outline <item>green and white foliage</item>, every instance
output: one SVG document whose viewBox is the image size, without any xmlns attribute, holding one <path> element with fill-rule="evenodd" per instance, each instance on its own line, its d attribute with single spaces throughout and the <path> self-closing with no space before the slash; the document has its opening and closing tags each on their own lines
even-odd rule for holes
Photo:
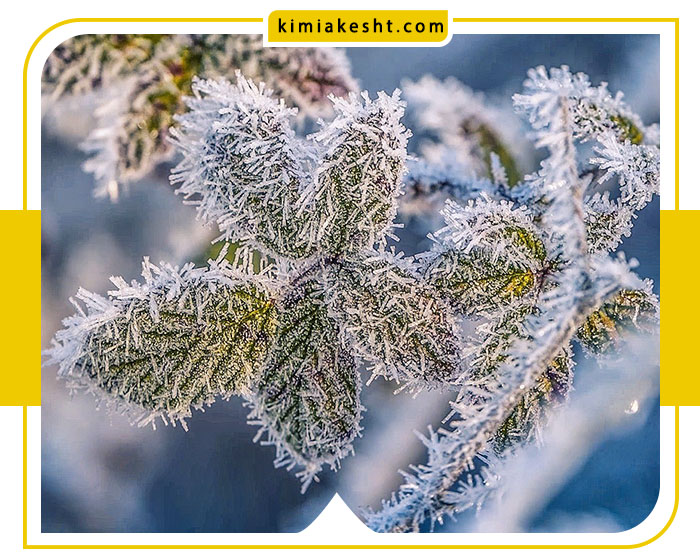
<svg viewBox="0 0 700 556">
<path fill-rule="evenodd" d="M 448 385 L 457 381 L 461 372 L 462 353 L 458 340 L 459 334 L 455 316 L 433 288 L 419 277 L 418 269 L 408 262 L 389 253 L 363 252 L 359 258 L 348 260 L 343 264 L 330 267 L 326 274 L 326 293 L 332 313 L 341 325 L 345 342 L 351 351 L 367 363 L 373 378 L 380 376 L 398 383 L 412 390 L 419 390 L 428 385 L 436 387 Z"/>
<path fill-rule="evenodd" d="M 56 334 L 49 362 L 59 363 L 59 376 L 66 379 L 71 389 L 87 389 L 109 405 L 128 412 L 138 424 L 154 423 L 156 418 L 184 425 L 193 409 L 201 409 L 219 397 L 228 398 L 233 395 L 249 395 L 267 353 L 278 320 L 275 307 L 271 300 L 271 282 L 260 275 L 252 277 L 235 269 L 223 259 L 210 262 L 209 268 L 194 268 L 192 263 L 179 268 L 168 265 L 157 266 L 145 260 L 143 266 L 144 282 L 127 284 L 122 278 L 111 278 L 116 288 L 105 297 L 81 289 L 73 302 L 78 312 L 64 321 L 65 328 Z"/>
<path fill-rule="evenodd" d="M 573 378 L 572 340 L 580 342 L 589 354 L 600 357 L 617 352 L 627 334 L 651 332 L 658 326 L 658 302 L 649 282 L 638 279 L 622 255 L 607 256 L 631 230 L 633 217 L 658 191 L 658 134 L 655 127 L 646 128 L 618 96 L 611 97 L 604 85 L 592 88 L 583 74 L 572 75 L 565 67 L 547 72 L 542 68 L 531 70 L 523 94 L 514 96 L 515 107 L 529 116 L 535 147 L 549 150 L 538 173 L 525 176 L 522 182 L 506 188 L 503 164 L 492 165 L 493 182 L 483 186 L 483 176 L 455 183 L 450 172 L 434 170 L 438 183 L 431 189 L 426 168 L 420 168 L 421 190 L 428 195 L 445 192 L 465 202 L 447 201 L 444 211 L 445 226 L 434 234 L 435 248 L 420 257 L 426 279 L 442 292 L 462 315 L 476 322 L 475 333 L 465 340 L 467 366 L 448 426 L 422 437 L 428 450 L 427 463 L 410 468 L 400 489 L 389 497 L 378 511 L 366 512 L 366 521 L 373 530 L 390 532 L 417 531 L 425 521 L 431 526 L 460 511 L 481 506 L 497 490 L 499 461 L 516 455 L 524 445 L 541 437 L 541 428 L 557 406 L 566 400 Z M 614 201 L 609 194 L 589 193 L 593 186 L 614 180 L 620 192 Z M 582 161 L 580 144 L 595 140 L 594 157 Z"/>
<path fill-rule="evenodd" d="M 332 98 L 336 117 L 311 138 L 319 155 L 319 163 L 314 176 L 313 183 L 316 212 L 321 214 L 317 236 L 321 249 L 335 255 L 358 251 L 383 241 L 393 222 L 397 211 L 396 200 L 400 193 L 401 181 L 405 172 L 406 146 L 410 134 L 400 122 L 403 112 L 403 103 L 399 102 L 399 92 L 395 91 L 392 97 L 380 92 L 376 100 L 371 100 L 365 91 L 361 101 L 352 95 L 348 101 Z"/>
<path fill-rule="evenodd" d="M 286 107 L 283 101 L 271 98 L 271 91 L 257 86 L 239 75 L 235 85 L 225 81 L 195 81 L 193 85 L 194 96 L 186 101 L 191 111 L 179 118 L 180 129 L 174 130 L 175 144 L 185 157 L 171 174 L 171 182 L 181 185 L 177 191 L 197 206 L 199 216 L 206 222 L 215 223 L 221 229 L 223 239 L 251 242 L 258 250 L 297 259 L 309 256 L 314 248 L 315 231 L 318 225 L 302 194 L 309 187 L 311 158 L 303 141 L 295 135 L 291 124 L 297 110 Z"/>
<path fill-rule="evenodd" d="M 186 156 L 172 174 L 172 183 L 182 183 L 177 192 L 193 198 L 203 220 L 217 223 L 223 238 L 247 241 L 263 252 L 299 260 L 320 252 L 338 256 L 383 242 L 393 222 L 404 169 L 408 131 L 399 123 L 404 108 L 397 97 L 381 93 L 372 101 L 366 93 L 360 98 L 351 93 L 348 100 L 331 97 L 336 117 L 307 139 L 296 136 L 292 124 L 297 111 L 272 98 L 270 90 L 257 86 L 239 74 L 235 85 L 222 81 L 195 81 L 195 97 L 187 101 L 191 111 L 178 119 L 181 129 L 175 131 L 175 143 Z"/>
<path fill-rule="evenodd" d="M 98 181 L 97 194 L 115 199 L 122 187 L 148 173 L 159 163 L 170 159 L 175 151 L 168 140 L 170 127 L 175 124 L 175 116 L 186 111 L 184 97 L 191 94 L 194 76 L 233 78 L 237 70 L 257 81 L 262 81 L 307 116 L 314 117 L 327 113 L 330 107 L 327 94 L 342 96 L 357 88 L 351 76 L 347 59 L 341 51 L 321 48 L 263 48 L 261 35 L 80 35 L 61 44 L 52 53 L 44 66 L 42 89 L 47 102 L 53 103 L 66 96 L 79 96 L 94 92 L 101 95 L 101 103 L 97 110 L 98 127 L 84 143 L 84 148 L 94 156 L 84 164 L 86 171 L 93 173 Z"/>
<path fill-rule="evenodd" d="M 525 206 L 515 207 L 512 202 L 492 200 L 485 195 L 475 200 L 469 201 L 463 206 L 448 200 L 442 213 L 447 225 L 434 234 L 435 248 L 424 256 L 423 261 L 425 278 L 456 305 L 463 314 L 470 315 L 507 306 L 514 301 L 519 303 L 531 292 L 540 288 L 546 262 L 545 246 L 531 214 Z"/>
<path fill-rule="evenodd" d="M 251 407 L 250 422 L 259 427 L 258 440 L 276 447 L 275 465 L 298 469 L 305 490 L 325 465 L 335 469 L 361 430 L 360 363 L 365 362 L 375 375 L 394 380 L 416 392 L 426 387 L 454 387 L 462 371 L 456 317 L 410 263 L 386 250 L 400 194 L 409 133 L 400 122 L 404 107 L 398 95 L 330 97 L 336 116 L 307 138 L 297 136 L 292 125 L 298 111 L 239 74 L 235 84 L 222 80 L 193 80 L 194 95 L 185 101 L 190 111 L 180 117 L 172 139 L 184 159 L 172 172 L 172 181 L 181 185 L 177 191 L 195 204 L 202 219 L 218 226 L 223 240 L 238 242 L 236 290 L 227 282 L 192 294 L 192 303 L 181 304 L 179 291 L 160 294 L 149 274 L 144 284 L 129 286 L 147 300 L 124 308 L 96 333 L 77 316 L 65 320 L 66 330 L 59 332 L 50 356 L 75 385 L 94 391 L 106 390 L 120 404 L 144 415 L 140 422 L 151 422 L 157 416 L 184 423 L 191 407 L 202 408 L 218 397 L 241 396 Z M 100 320 L 107 304 L 93 306 L 91 318 Z M 230 273 L 223 254 L 212 264 Z M 249 303 L 223 311 L 242 296 Z M 135 350 L 133 337 L 150 339 Z M 357 305 L 361 295 L 366 307 Z"/>
<path fill-rule="evenodd" d="M 261 372 L 252 401 L 251 424 L 261 425 L 258 438 L 264 438 L 263 443 L 275 445 L 277 450 L 276 465 L 292 468 L 299 463 L 304 468 L 300 473 L 304 491 L 325 463 L 335 469 L 339 461 L 352 450 L 352 442 L 361 430 L 359 425 L 362 408 L 360 401 L 361 384 L 354 356 L 340 341 L 338 324 L 330 318 L 319 282 L 311 280 L 289 292 L 281 305 L 277 340 Z"/>
<path fill-rule="evenodd" d="M 428 452 L 425 463 L 410 468 L 400 489 L 365 518 L 376 531 L 414 531 L 486 501 L 496 489 L 501 463 L 541 438 L 542 428 L 568 396 L 573 383 L 575 341 L 592 357 L 608 359 L 618 354 L 628 334 L 653 333 L 658 325 L 658 304 L 650 282 L 639 279 L 621 253 L 612 253 L 631 229 L 634 217 L 658 190 L 658 130 L 644 125 L 617 96 L 565 68 L 532 70 L 514 106 L 530 120 L 533 142 L 528 148 L 513 146 L 498 117 L 478 97 L 455 82 L 426 81 L 410 86 L 411 96 L 425 112 L 421 124 L 438 132 L 440 158 L 407 158 L 409 132 L 401 122 L 405 107 L 398 94 L 329 96 L 335 116 L 306 138 L 297 134 L 299 113 L 270 89 L 238 74 L 235 81 L 193 78 L 171 138 L 183 158 L 170 177 L 204 222 L 217 226 L 222 240 L 238 244 L 235 262 L 227 264 L 223 254 L 204 269 L 145 265 L 144 283 L 128 285 L 118 278 L 109 299 L 80 290 L 79 297 L 87 307 L 67 319 L 48 354 L 72 387 L 85 389 L 138 416 L 139 422 L 180 422 L 216 399 L 239 395 L 250 408 L 249 422 L 259 428 L 257 439 L 276 448 L 275 465 L 297 470 L 304 491 L 324 468 L 337 469 L 361 431 L 361 372 L 386 379 L 417 395 L 426 388 L 454 391 L 455 399 L 443 427 L 422 437 Z M 388 246 L 402 194 L 410 200 L 442 198 L 442 227 L 431 234 L 432 249 L 410 258 Z M 512 152 L 546 148 L 539 171 L 520 178 Z M 104 79 L 121 71 L 118 65 L 104 67 Z M 451 107 L 466 120 L 445 121 Z"/>
</svg>

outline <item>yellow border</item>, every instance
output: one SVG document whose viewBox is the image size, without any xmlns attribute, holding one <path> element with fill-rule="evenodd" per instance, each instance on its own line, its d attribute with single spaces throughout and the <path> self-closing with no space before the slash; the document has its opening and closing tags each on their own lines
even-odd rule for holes
<svg viewBox="0 0 700 556">
<path fill-rule="evenodd" d="M 676 516 L 679 502 L 679 405 L 675 405 L 675 495 L 673 511 L 665 526 L 655 535 L 646 541 L 629 545 L 367 545 L 174 545 L 27 545 L 27 406 L 23 405 L 23 549 L 244 549 L 421 549 L 526 549 L 530 548 L 545 549 L 628 549 L 639 548 L 650 544 L 662 536 L 670 527 Z M 23 210 L 27 210 L 27 74 L 30 58 L 39 42 L 50 32 L 61 26 L 78 22 L 264 22 L 264 18 L 74 18 L 64 20 L 53 25 L 40 34 L 31 46 L 25 59 L 23 74 Z M 640 22 L 675 23 L 675 123 L 676 155 L 675 211 L 679 209 L 679 18 L 453 18 L 453 22 Z"/>
</svg>

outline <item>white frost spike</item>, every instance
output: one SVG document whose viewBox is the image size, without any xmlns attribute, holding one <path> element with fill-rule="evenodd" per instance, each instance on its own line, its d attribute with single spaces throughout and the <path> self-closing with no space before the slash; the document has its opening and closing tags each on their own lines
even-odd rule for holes
<svg viewBox="0 0 700 556">
<path fill-rule="evenodd" d="M 491 175 L 492 174 L 494 183 L 499 186 L 504 187 L 508 186 L 508 176 L 506 170 L 503 165 L 499 156 L 495 152 L 491 152 L 490 155 Z"/>
</svg>

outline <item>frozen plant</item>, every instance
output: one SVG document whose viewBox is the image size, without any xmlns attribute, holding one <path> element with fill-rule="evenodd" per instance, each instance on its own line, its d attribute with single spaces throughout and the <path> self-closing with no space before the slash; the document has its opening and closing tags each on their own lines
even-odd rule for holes
<svg viewBox="0 0 700 556">
<path fill-rule="evenodd" d="M 117 277 L 107 297 L 81 290 L 75 302 L 78 313 L 66 319 L 47 354 L 72 389 L 86 389 L 139 423 L 182 422 L 217 399 L 240 395 L 251 409 L 249 422 L 259 428 L 258 440 L 276 446 L 276 465 L 296 469 L 304 491 L 325 466 L 336 469 L 361 431 L 361 369 L 419 395 L 427 387 L 453 391 L 456 399 L 443 427 L 424 436 L 428 462 L 405 473 L 405 484 L 376 511 L 366 512 L 367 525 L 378 531 L 412 531 L 484 502 L 501 462 L 538 438 L 550 412 L 566 401 L 573 377 L 573 340 L 594 357 L 615 358 L 628 331 L 654 332 L 658 325 L 658 303 L 649 282 L 639 279 L 621 254 L 610 254 L 630 230 L 634 216 L 658 190 L 658 134 L 655 127 L 645 127 L 617 95 L 564 68 L 531 70 L 523 94 L 514 96 L 515 108 L 529 118 L 536 146 L 549 150 L 538 171 L 514 182 L 498 151 L 487 153 L 491 177 L 443 171 L 428 160 L 419 161 L 424 195 L 451 193 L 444 207 L 445 226 L 432 235 L 433 249 L 409 258 L 389 244 L 400 197 L 415 175 L 406 172 L 408 130 L 400 123 L 405 108 L 398 93 L 330 98 L 336 116 L 309 137 L 298 137 L 293 124 L 297 113 L 265 87 L 239 75 L 235 81 L 194 79 L 186 113 L 177 116 L 172 142 L 184 157 L 170 176 L 179 193 L 196 206 L 201 219 L 218 227 L 221 240 L 241 244 L 231 264 L 223 253 L 205 268 L 144 263 L 143 281 L 129 284 Z M 589 192 L 600 182 L 617 184 L 617 197 Z M 582 160 L 582 143 L 591 142 L 594 155 Z"/>
<path fill-rule="evenodd" d="M 185 97 L 191 94 L 194 76 L 234 78 L 236 70 L 257 81 L 262 81 L 305 115 L 316 117 L 330 111 L 327 94 L 342 96 L 358 88 L 349 71 L 349 63 L 342 51 L 328 48 L 263 48 L 261 35 L 80 35 L 65 41 L 52 52 L 43 68 L 42 93 L 49 106 L 66 97 L 77 97 L 98 93 L 97 127 L 81 146 L 93 156 L 84 165 L 85 170 L 94 174 L 98 184 L 95 194 L 116 199 L 121 188 L 147 174 L 159 163 L 171 159 L 175 151 L 167 136 L 176 116 L 185 110 Z"/>
</svg>

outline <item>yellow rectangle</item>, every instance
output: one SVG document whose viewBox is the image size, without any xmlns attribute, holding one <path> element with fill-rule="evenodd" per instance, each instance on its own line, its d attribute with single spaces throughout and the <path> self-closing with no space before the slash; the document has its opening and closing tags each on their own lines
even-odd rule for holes
<svg viewBox="0 0 700 556">
<path fill-rule="evenodd" d="M 700 312 L 700 211 L 661 210 L 660 292 L 661 334 L 661 405 L 700 405 L 700 366 L 696 352 L 700 337 L 699 316 Z"/>
<path fill-rule="evenodd" d="M 0 342 L 2 387 L 0 391 L 0 405 L 40 405 L 41 397 L 41 222 L 40 211 L 2 210 L 0 214 L 0 233 L 3 238 L 2 258 L 0 264 L 0 291 L 2 295 L 2 310 L 0 318 Z"/>
<path fill-rule="evenodd" d="M 442 42 L 448 35 L 448 10 L 277 10 L 272 12 L 268 18 L 268 42 L 408 42 Z"/>
</svg>

